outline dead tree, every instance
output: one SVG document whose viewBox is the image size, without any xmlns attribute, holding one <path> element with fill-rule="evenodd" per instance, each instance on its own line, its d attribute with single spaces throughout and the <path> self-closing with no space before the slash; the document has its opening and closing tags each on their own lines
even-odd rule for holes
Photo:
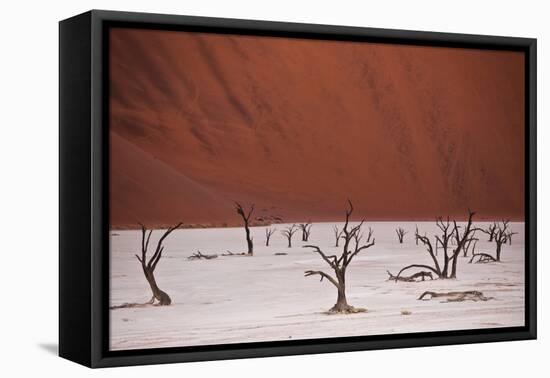
<svg viewBox="0 0 550 378">
<path fill-rule="evenodd" d="M 395 277 L 400 277 L 402 273 L 410 269 L 427 269 L 436 274 L 439 279 L 456 278 L 458 257 L 459 253 L 470 238 L 473 231 L 472 224 L 474 212 L 469 211 L 468 222 L 461 234 L 460 228 L 455 221 L 451 222 L 448 217 L 445 221 L 441 218 L 436 219 L 436 225 L 440 231 L 440 235 L 435 235 L 435 243 L 443 252 L 443 263 L 441 265 L 431 240 L 426 235 L 422 236 L 417 233 L 415 237 L 425 246 L 432 260 L 433 265 L 419 264 L 412 264 L 402 268 Z M 456 248 L 453 249 L 450 243 L 454 236 L 456 243 Z"/>
<path fill-rule="evenodd" d="M 481 253 L 476 253 L 476 246 L 479 239 L 474 239 L 474 244 L 472 248 L 472 257 L 468 263 L 469 264 L 473 263 L 476 258 L 479 259 L 474 263 L 478 264 L 492 262 L 496 261 L 495 258 L 487 253 L 479 252 Z"/>
<path fill-rule="evenodd" d="M 470 249 L 471 243 L 475 240 L 479 240 L 475 238 L 475 233 L 481 229 L 477 228 L 473 228 L 472 230 L 471 228 L 471 233 L 467 240 L 463 243 L 461 245 L 460 240 L 460 233 L 458 232 L 453 232 L 452 244 L 457 246 L 457 253 L 460 253 L 459 247 L 463 252 L 463 257 L 467 257 L 469 249 Z M 461 228 L 460 226 L 456 226 L 457 231 Z M 456 225 L 456 221 L 455 224 Z"/>
<path fill-rule="evenodd" d="M 269 246 L 270 240 L 270 239 L 272 235 L 276 230 L 276 228 L 266 228 L 265 231 L 266 239 L 265 246 Z"/>
<path fill-rule="evenodd" d="M 148 282 L 152 291 L 153 296 L 149 302 L 149 304 L 154 304 L 155 300 L 158 300 L 158 305 L 163 306 L 171 304 L 171 299 L 168 294 L 160 289 L 157 284 L 154 274 L 155 269 L 162 256 L 164 249 L 163 242 L 174 230 L 180 227 L 183 223 L 178 223 L 176 226 L 168 228 L 161 237 L 157 243 L 155 251 L 151 257 L 147 260 L 147 255 L 150 238 L 152 234 L 152 229 L 147 232 L 146 227 L 140 223 L 142 232 L 141 251 L 141 256 L 137 254 L 135 256 L 141 264 L 142 269 L 146 279 Z"/>
<path fill-rule="evenodd" d="M 419 240 L 418 236 L 419 232 L 418 227 L 419 226 L 415 225 L 415 242 L 417 246 L 419 242 Z"/>
<path fill-rule="evenodd" d="M 509 239 L 516 233 L 510 231 L 508 227 L 510 221 L 502 221 L 502 224 L 497 222 L 493 223 L 494 227 L 493 234 L 492 238 L 496 245 L 496 252 L 494 257 L 488 253 L 472 253 L 472 257 L 469 262 L 471 263 L 474 262 L 477 264 L 482 263 L 496 262 L 500 262 L 500 256 L 502 251 L 502 247 L 506 242 L 510 243 Z M 483 232 L 487 232 L 485 231 L 481 230 Z"/>
<path fill-rule="evenodd" d="M 507 238 L 509 246 L 510 245 L 512 245 L 512 239 L 513 235 L 515 235 L 518 233 L 516 232 L 509 231 L 507 234 Z"/>
<path fill-rule="evenodd" d="M 497 228 L 497 224 L 495 221 L 492 226 L 490 226 L 488 230 L 489 232 L 489 240 L 490 242 L 493 241 L 496 233 Z"/>
<path fill-rule="evenodd" d="M 294 223 L 293 225 L 286 228 L 285 230 L 281 231 L 282 235 L 283 235 L 287 238 L 288 244 L 288 248 L 291 248 L 292 246 L 292 238 L 294 234 L 298 231 L 298 229 Z"/>
<path fill-rule="evenodd" d="M 456 244 L 456 248 L 453 252 L 451 259 L 452 259 L 450 275 L 449 279 L 450 278 L 456 278 L 457 266 L 458 260 L 458 256 L 461 250 L 464 249 L 465 245 L 471 237 L 472 233 L 475 233 L 476 228 L 473 228 L 473 217 L 476 213 L 468 210 L 469 214 L 467 223 L 461 235 L 459 228 L 456 221 L 453 221 L 454 228 L 453 231 L 455 235 Z"/>
<path fill-rule="evenodd" d="M 399 243 L 402 244 L 403 244 L 404 237 L 408 232 L 404 229 L 401 227 L 399 227 L 395 230 L 398 237 Z"/>
<path fill-rule="evenodd" d="M 334 255 L 326 255 L 318 246 L 312 245 L 307 245 L 303 248 L 311 248 L 331 267 L 334 272 L 334 276 L 324 272 L 311 270 L 305 271 L 305 276 L 320 275 L 321 281 L 325 278 L 337 288 L 337 299 L 336 304 L 328 311 L 331 313 L 353 313 L 363 311 L 362 309 L 357 309 L 347 303 L 346 294 L 346 272 L 349 265 L 355 257 L 362 251 L 373 246 L 375 242 L 371 228 L 364 243 L 361 243 L 362 238 L 361 231 L 364 221 L 355 226 L 350 226 L 349 221 L 354 209 L 351 201 L 348 200 L 349 207 L 346 211 L 345 220 L 341 237 L 344 243 L 340 256 Z"/>
<path fill-rule="evenodd" d="M 453 232 L 452 235 L 450 242 L 452 246 L 458 246 L 458 242 L 460 238 L 460 234 L 458 233 Z M 460 228 L 460 226 L 457 227 Z"/>
<path fill-rule="evenodd" d="M 478 230 L 488 235 L 489 237 L 488 241 L 491 242 L 494 240 L 495 233 L 497 228 L 497 226 L 496 222 L 492 222 L 494 223 L 491 225 L 486 229 L 480 229 Z"/>
<path fill-rule="evenodd" d="M 399 277 L 392 275 L 392 273 L 388 270 L 386 271 L 389 277 L 388 280 L 391 280 L 405 282 L 418 282 L 417 280 L 419 277 L 421 281 L 425 281 L 426 278 L 430 278 L 430 280 L 433 280 L 433 277 L 432 272 L 421 271 L 413 274 L 414 275 L 408 276 L 403 276 Z"/>
<path fill-rule="evenodd" d="M 309 239 L 311 231 L 312 224 L 309 222 L 304 224 L 299 224 L 299 226 L 302 232 L 302 241 L 306 241 L 305 242 L 309 241 Z"/>
<path fill-rule="evenodd" d="M 478 291 L 465 291 L 449 292 L 445 292 L 439 293 L 431 291 L 425 291 L 417 300 L 430 300 L 434 298 L 447 298 L 446 302 L 462 302 L 468 300 L 475 301 L 473 302 L 482 301 L 487 301 L 493 299 L 492 297 L 486 297 L 482 292 Z"/>
<path fill-rule="evenodd" d="M 502 246 L 509 242 L 509 238 L 511 233 L 508 228 L 509 224 L 509 221 L 502 221 L 502 224 L 494 222 L 495 228 L 493 235 L 493 240 L 496 245 L 496 252 L 494 257 L 488 253 L 473 253 L 469 263 L 480 263 L 501 262 L 501 256 Z"/>
<path fill-rule="evenodd" d="M 196 251 L 198 252 L 191 254 L 193 255 L 188 256 L 188 260 L 198 260 L 203 259 L 208 260 L 217 258 L 219 256 L 216 254 L 204 254 L 199 250 Z"/>
<path fill-rule="evenodd" d="M 249 254 L 242 252 L 244 253 L 233 253 L 232 251 L 228 250 L 226 250 L 226 253 L 223 253 L 220 255 L 225 256 L 250 256 Z"/>
<path fill-rule="evenodd" d="M 469 263 L 484 263 L 497 262 L 497 261 L 494 257 L 489 254 L 485 253 L 475 253 L 475 251 L 474 251 L 470 260 L 469 259 Z M 477 258 L 476 262 L 474 260 Z"/>
<path fill-rule="evenodd" d="M 335 238 L 335 247 L 339 247 L 339 241 L 342 236 L 343 232 L 343 230 L 339 230 L 338 226 L 334 225 L 333 228 L 333 230 Z"/>
<path fill-rule="evenodd" d="M 509 222 L 507 219 L 506 221 L 502 221 L 502 224 L 498 223 L 496 227 L 496 230 L 494 234 L 494 238 L 493 239 L 496 245 L 496 261 L 500 262 L 501 260 L 501 254 L 503 243 L 504 245 L 507 241 L 508 237 L 508 228 Z"/>
<path fill-rule="evenodd" d="M 252 204 L 248 212 L 246 214 L 241 204 L 235 201 L 235 208 L 237 212 L 243 219 L 246 236 L 247 246 L 247 254 L 253 256 L 253 239 L 250 232 L 250 218 L 254 210 L 254 204 Z"/>
</svg>

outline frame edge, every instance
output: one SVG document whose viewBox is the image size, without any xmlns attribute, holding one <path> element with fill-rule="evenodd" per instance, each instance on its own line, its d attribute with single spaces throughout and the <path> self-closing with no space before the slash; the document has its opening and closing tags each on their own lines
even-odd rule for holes
<svg viewBox="0 0 550 378">
<path fill-rule="evenodd" d="M 84 14 L 91 18 L 89 35 L 91 55 L 86 64 L 90 65 L 90 100 L 87 105 L 92 111 L 87 122 L 90 126 L 90 169 L 87 174 L 94 179 L 87 188 L 93 188 L 87 203 L 91 205 L 88 230 L 91 230 L 88 260 L 91 265 L 88 270 L 92 305 L 88 312 L 89 322 L 90 348 L 86 365 L 92 367 L 103 367 L 244 358 L 354 351 L 377 349 L 420 347 L 428 346 L 536 339 L 536 118 L 536 38 L 499 37 L 479 35 L 412 31 L 324 25 L 187 16 L 94 10 Z M 295 32 L 313 33 L 319 36 L 333 34 L 344 36 L 354 34 L 389 39 L 404 39 L 415 42 L 419 40 L 460 44 L 467 43 L 476 45 L 513 46 L 526 52 L 529 59 L 526 65 L 528 90 L 527 111 L 530 123 L 525 125 L 528 137 L 529 154 L 528 158 L 529 186 L 528 196 L 530 231 L 529 277 L 530 289 L 527 294 L 530 312 L 525 316 L 530 326 L 518 331 L 503 330 L 492 334 L 473 337 L 469 335 L 429 336 L 416 339 L 382 340 L 351 342 L 336 340 L 332 343 L 288 346 L 270 346 L 198 352 L 180 352 L 146 353 L 129 356 L 111 356 L 103 351 L 105 341 L 101 332 L 103 325 L 101 304 L 107 298 L 101 282 L 104 272 L 102 265 L 102 240 L 105 231 L 101 229 L 104 219 L 104 202 L 101 197 L 103 168 L 101 138 L 105 131 L 102 122 L 103 87 L 101 82 L 104 68 L 104 58 L 102 53 L 103 35 L 103 24 L 110 21 L 206 26 L 220 25 L 224 28 L 235 28 L 266 31 L 275 29 L 290 33 Z M 471 41 L 478 38 L 477 43 Z"/>
<path fill-rule="evenodd" d="M 91 48 L 90 29 L 91 13 L 89 12 L 59 22 L 59 356 L 86 366 L 91 366 L 90 347 L 92 342 L 90 317 L 92 292 L 90 283 L 92 278 L 90 263 L 90 167 L 90 126 L 91 112 L 90 104 L 91 82 L 90 68 Z"/>
</svg>

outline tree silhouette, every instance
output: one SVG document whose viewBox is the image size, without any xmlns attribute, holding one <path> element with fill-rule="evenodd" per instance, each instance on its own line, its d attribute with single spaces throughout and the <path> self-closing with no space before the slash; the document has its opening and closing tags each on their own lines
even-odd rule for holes
<svg viewBox="0 0 550 378">
<path fill-rule="evenodd" d="M 276 230 L 276 228 L 267 228 L 265 229 L 266 241 L 265 246 L 269 246 L 270 240 L 270 239 L 272 235 Z"/>
<path fill-rule="evenodd" d="M 398 237 L 398 240 L 400 244 L 403 244 L 405 233 L 406 235 L 407 231 L 401 227 L 399 227 L 395 230 Z"/>
<path fill-rule="evenodd" d="M 478 229 L 473 229 L 473 217 L 475 213 L 469 210 L 468 222 L 461 234 L 460 230 L 461 228 L 456 221 L 450 221 L 448 216 L 446 220 L 440 217 L 436 221 L 436 225 L 440 231 L 439 235 L 435 235 L 435 246 L 443 250 L 443 261 L 441 265 L 429 236 L 423 236 L 416 233 L 415 237 L 424 245 L 434 265 L 420 264 L 412 264 L 402 268 L 395 277 L 400 277 L 403 272 L 412 268 L 423 269 L 427 269 L 435 273 L 441 279 L 456 278 L 457 270 L 458 255 L 464 247 L 466 243 L 470 241 L 472 232 Z M 452 249 L 451 241 L 453 237 L 456 242 L 456 248 Z"/>
<path fill-rule="evenodd" d="M 136 254 L 135 256 L 141 264 L 142 269 L 146 279 L 148 282 L 152 291 L 153 295 L 149 303 L 153 305 L 156 299 L 160 306 L 171 305 L 171 299 L 168 294 L 160 289 L 157 284 L 154 274 L 155 269 L 162 256 L 164 249 L 163 242 L 174 230 L 180 227 L 183 223 L 178 223 L 176 226 L 168 228 L 161 237 L 157 243 L 155 251 L 151 257 L 147 260 L 147 255 L 149 243 L 153 230 L 147 231 L 146 227 L 142 224 L 140 224 L 142 232 L 141 249 L 141 255 Z"/>
<path fill-rule="evenodd" d="M 299 226 L 302 232 L 302 241 L 308 241 L 311 233 L 311 229 L 312 225 L 309 221 L 308 223 L 299 224 Z"/>
<path fill-rule="evenodd" d="M 328 255 L 317 246 L 313 245 L 306 245 L 305 248 L 311 248 L 331 267 L 334 272 L 334 277 L 323 271 L 317 271 L 311 270 L 305 271 L 305 276 L 320 275 L 321 281 L 325 278 L 337 288 L 337 299 L 336 304 L 328 311 L 335 313 L 353 313 L 363 310 L 357 309 L 347 303 L 346 294 L 346 276 L 347 268 L 354 258 L 362 251 L 373 246 L 375 243 L 373 236 L 373 230 L 369 228 L 368 234 L 363 245 L 361 242 L 363 238 L 361 231 L 364 221 L 353 227 L 349 224 L 350 218 L 354 210 L 352 202 L 348 200 L 349 207 L 346 211 L 345 222 L 342 232 L 342 238 L 344 242 L 340 256 L 332 255 Z"/>
<path fill-rule="evenodd" d="M 282 231 L 280 232 L 287 238 L 288 244 L 288 248 L 291 248 L 292 246 L 292 238 L 293 236 L 298 230 L 297 226 L 294 223 L 293 225 L 288 227 Z"/>
<path fill-rule="evenodd" d="M 253 239 L 250 232 L 250 224 L 249 220 L 254 210 L 254 204 L 252 204 L 248 212 L 246 214 L 242 206 L 239 202 L 235 202 L 235 208 L 237 212 L 243 220 L 246 235 L 247 247 L 247 254 L 253 256 Z"/>
</svg>

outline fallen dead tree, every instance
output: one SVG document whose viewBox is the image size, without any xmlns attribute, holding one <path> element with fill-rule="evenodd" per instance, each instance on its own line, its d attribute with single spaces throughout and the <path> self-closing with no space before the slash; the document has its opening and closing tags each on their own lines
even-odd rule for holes
<svg viewBox="0 0 550 378">
<path fill-rule="evenodd" d="M 213 254 L 207 255 L 209 254 L 204 254 L 199 250 L 197 250 L 197 252 L 188 257 L 188 260 L 195 260 L 204 259 L 208 260 L 217 258 L 218 256 L 217 254 Z"/>
<path fill-rule="evenodd" d="M 242 252 L 244 253 L 234 253 L 228 250 L 227 249 L 226 253 L 223 253 L 220 255 L 225 256 L 252 256 L 252 255 Z"/>
<path fill-rule="evenodd" d="M 468 263 L 487 263 L 494 262 L 498 261 L 491 255 L 486 253 L 480 252 L 482 253 L 477 253 L 475 252 L 475 248 L 477 243 L 477 239 L 473 247 L 472 252 L 472 256 Z"/>
<path fill-rule="evenodd" d="M 489 254 L 485 253 L 473 253 L 471 258 L 468 263 L 484 263 L 497 262 L 497 261 L 494 257 Z"/>
<path fill-rule="evenodd" d="M 334 276 L 323 271 L 311 270 L 307 270 L 304 274 L 306 277 L 315 275 L 319 275 L 322 282 L 325 278 L 337 288 L 337 303 L 327 312 L 332 313 L 338 313 L 347 314 L 367 311 L 365 309 L 355 308 L 347 303 L 346 294 L 346 272 L 349 265 L 352 261 L 360 252 L 373 246 L 375 242 L 372 229 L 370 229 L 364 243 L 361 242 L 362 238 L 361 229 L 365 221 L 361 221 L 358 225 L 352 227 L 349 222 L 354 209 L 351 201 L 347 200 L 350 208 L 346 210 L 345 223 L 342 230 L 342 239 L 344 244 L 340 256 L 334 255 L 328 255 L 317 246 L 313 245 L 305 245 L 304 248 L 310 248 L 320 256 L 330 267 L 334 272 Z"/>
<path fill-rule="evenodd" d="M 446 298 L 446 301 L 442 302 L 462 302 L 468 300 L 475 301 L 473 302 L 482 301 L 486 301 L 494 298 L 491 297 L 486 297 L 482 292 L 473 290 L 471 291 L 465 291 L 443 292 L 438 293 L 431 291 L 425 291 L 417 300 L 430 300 L 436 298 Z"/>
<path fill-rule="evenodd" d="M 147 302 L 143 303 L 124 303 L 120 305 L 118 305 L 110 306 L 109 309 L 112 310 L 127 308 L 142 308 L 151 306 L 153 304 L 150 302 Z"/>
<path fill-rule="evenodd" d="M 431 272 L 421 271 L 414 274 L 410 276 L 402 276 L 398 277 L 393 275 L 389 270 L 386 271 L 389 276 L 388 280 L 393 280 L 396 282 L 400 281 L 403 282 L 414 282 L 425 281 L 426 277 L 433 281 L 433 276 Z"/>
</svg>

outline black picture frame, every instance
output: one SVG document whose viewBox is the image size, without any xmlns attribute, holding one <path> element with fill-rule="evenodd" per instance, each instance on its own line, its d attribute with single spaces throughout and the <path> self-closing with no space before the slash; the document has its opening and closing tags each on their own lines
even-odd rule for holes
<svg viewBox="0 0 550 378">
<path fill-rule="evenodd" d="M 101 367 L 288 355 L 441 345 L 536 339 L 536 112 L 536 39 L 335 26 L 137 13 L 93 10 L 60 22 L 59 27 L 59 114 L 60 176 L 59 272 L 59 356 L 90 367 Z M 525 264 L 525 326 L 519 327 L 320 339 L 120 351 L 108 351 L 108 276 L 109 250 L 108 133 L 107 29 L 115 26 L 171 30 L 178 30 L 355 41 L 521 51 L 525 53 L 525 134 L 525 189 Z"/>
</svg>

